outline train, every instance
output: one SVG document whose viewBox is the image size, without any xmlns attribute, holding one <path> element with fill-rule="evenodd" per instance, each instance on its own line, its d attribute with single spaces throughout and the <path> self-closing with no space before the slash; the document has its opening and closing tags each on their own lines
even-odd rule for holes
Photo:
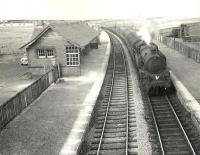
<svg viewBox="0 0 200 155">
<path fill-rule="evenodd" d="M 136 32 L 132 30 L 133 31 L 127 30 L 125 30 L 121 32 L 124 39 L 126 43 L 129 48 L 130 53 L 135 62 L 139 77 L 140 82 L 145 89 L 148 94 L 151 95 L 159 94 L 164 92 L 173 90 L 173 87 L 172 82 L 170 76 L 169 68 L 168 68 L 165 55 L 159 50 L 157 45 L 156 44 L 152 42 L 148 44 L 138 36 Z"/>
</svg>

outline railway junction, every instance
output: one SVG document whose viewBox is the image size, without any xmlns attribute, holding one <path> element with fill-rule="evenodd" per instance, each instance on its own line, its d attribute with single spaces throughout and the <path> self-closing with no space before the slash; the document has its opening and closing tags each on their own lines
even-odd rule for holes
<svg viewBox="0 0 200 155">
<path fill-rule="evenodd" d="M 0 136 L 0 155 L 14 154 L 31 155 L 37 154 L 84 155 L 106 155 L 113 154 L 117 155 L 156 154 L 186 154 L 200 154 L 200 136 L 199 132 L 200 106 L 198 102 L 200 90 L 198 86 L 199 80 L 199 76 L 198 63 L 181 55 L 176 51 L 171 49 L 158 41 L 154 40 L 160 51 L 166 56 L 167 64 L 171 71 L 171 78 L 177 91 L 156 96 L 150 96 L 143 91 L 143 87 L 138 79 L 136 67 L 129 49 L 124 41 L 117 32 L 107 31 L 103 33 L 107 39 L 99 45 L 99 49 L 93 49 L 88 53 L 87 57 L 83 57 L 82 62 L 81 76 L 75 77 L 65 77 L 59 80 L 48 88 L 29 106 L 2 129 Z M 187 76 L 186 72 L 190 74 L 194 76 Z"/>
</svg>

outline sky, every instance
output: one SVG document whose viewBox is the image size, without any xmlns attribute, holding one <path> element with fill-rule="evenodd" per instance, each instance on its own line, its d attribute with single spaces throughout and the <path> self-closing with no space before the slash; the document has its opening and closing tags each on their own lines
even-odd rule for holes
<svg viewBox="0 0 200 155">
<path fill-rule="evenodd" d="M 181 18 L 188 17 L 186 18 L 195 17 L 200 17 L 200 0 L 0 0 L 0 20 L 17 19 L 49 19 L 56 20 L 54 19 L 71 20 L 99 19 L 118 19 L 137 18 L 144 19 L 150 17 L 168 17 Z"/>
</svg>

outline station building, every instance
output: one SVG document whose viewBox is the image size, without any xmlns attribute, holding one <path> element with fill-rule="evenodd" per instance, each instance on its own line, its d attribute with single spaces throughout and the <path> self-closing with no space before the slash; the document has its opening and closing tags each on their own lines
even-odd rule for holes
<svg viewBox="0 0 200 155">
<path fill-rule="evenodd" d="M 20 48 L 21 49 L 25 50 L 28 58 L 28 66 L 32 74 L 43 74 L 45 70 L 49 68 L 55 64 L 59 64 L 60 66 L 62 76 L 79 75 L 81 74 L 81 57 L 87 55 L 91 48 L 98 48 L 99 38 L 98 40 L 99 33 L 85 23 L 81 22 L 76 23 L 52 23 L 45 26 L 39 26 L 35 27 L 31 40 Z"/>
</svg>

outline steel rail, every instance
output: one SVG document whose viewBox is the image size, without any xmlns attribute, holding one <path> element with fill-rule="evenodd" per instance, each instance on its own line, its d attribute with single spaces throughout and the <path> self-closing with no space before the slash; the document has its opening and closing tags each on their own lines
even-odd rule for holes
<svg viewBox="0 0 200 155">
<path fill-rule="evenodd" d="M 149 97 L 148 95 L 147 98 L 149 102 L 148 102 L 150 106 L 151 111 L 155 126 L 157 135 L 158 137 L 159 142 L 161 150 L 161 154 L 164 155 L 165 155 L 165 153 L 162 140 L 160 134 L 160 132 L 158 126 L 157 121 L 155 117 L 153 108 L 151 102 L 150 98 Z"/>
<path fill-rule="evenodd" d="M 165 97 L 167 100 L 170 107 L 172 111 L 174 116 L 175 116 L 176 120 L 177 121 L 180 128 L 182 132 L 183 133 L 186 140 L 191 150 L 192 154 L 192 155 L 196 155 L 196 154 L 192 145 L 183 127 L 174 109 L 172 105 L 171 106 L 171 101 L 170 101 L 168 96 L 166 94 Z"/>
<path fill-rule="evenodd" d="M 100 154 L 100 150 L 102 142 L 105 129 L 105 127 L 107 119 L 109 109 L 110 105 L 110 103 L 112 95 L 113 88 L 114 84 L 115 72 L 115 66 L 116 68 L 115 64 L 116 66 L 115 62 L 116 64 L 115 59 L 116 56 L 115 53 L 116 55 L 115 50 L 116 50 L 114 46 L 113 45 L 114 57 L 113 55 L 114 59 L 113 57 L 113 62 L 114 66 L 113 64 L 112 80 L 111 85 L 111 89 L 109 93 L 108 105 L 107 106 L 105 117 L 103 127 L 101 134 L 100 141 L 98 147 L 98 149 L 96 155 L 99 155 Z"/>
<path fill-rule="evenodd" d="M 196 154 L 187 135 L 177 115 L 167 95 L 165 95 L 165 97 L 169 105 L 171 110 L 173 113 L 174 117 L 175 117 L 180 129 L 182 132 L 187 142 L 187 143 L 190 148 L 192 155 L 196 155 Z M 162 140 L 160 134 L 159 128 L 158 127 L 156 118 L 154 112 L 149 96 L 147 97 L 150 104 L 150 107 L 154 122 L 156 130 L 158 136 L 159 144 L 160 142 L 161 151 L 162 155 L 165 155 L 166 154 L 163 146 Z"/>
<path fill-rule="evenodd" d="M 122 52 L 123 57 L 122 55 L 124 61 L 125 75 L 125 81 L 126 79 L 125 84 L 126 82 L 125 87 L 126 101 L 127 105 L 125 106 L 127 106 L 126 111 L 127 109 L 127 115 L 126 118 L 127 116 L 126 127 L 126 145 L 125 152 L 126 150 L 126 155 L 128 155 L 128 145 L 129 131 L 129 105 L 128 90 L 128 80 L 127 69 L 126 65 L 127 65 L 125 60 L 125 56 L 123 50 L 123 49 L 120 45 L 120 48 Z"/>
</svg>

